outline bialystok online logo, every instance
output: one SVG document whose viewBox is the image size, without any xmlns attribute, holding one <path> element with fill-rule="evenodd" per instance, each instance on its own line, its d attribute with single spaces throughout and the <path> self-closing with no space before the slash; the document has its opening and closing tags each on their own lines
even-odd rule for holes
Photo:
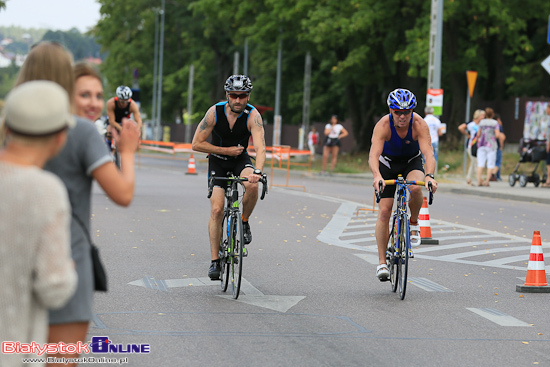
<svg viewBox="0 0 550 367">
<path fill-rule="evenodd" d="M 2 353 L 7 354 L 35 354 L 39 356 L 46 354 L 87 354 L 91 353 L 104 354 L 110 353 L 125 354 L 146 354 L 150 353 L 150 344 L 116 344 L 110 340 L 108 336 L 96 336 L 91 338 L 91 343 L 87 344 L 80 342 L 72 344 L 62 343 L 64 342 L 42 344 L 34 342 L 30 343 L 26 343 L 7 341 L 2 341 Z"/>
</svg>

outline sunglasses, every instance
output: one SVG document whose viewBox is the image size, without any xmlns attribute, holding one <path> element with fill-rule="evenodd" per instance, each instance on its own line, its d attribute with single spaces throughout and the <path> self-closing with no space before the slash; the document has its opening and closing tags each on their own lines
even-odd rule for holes
<svg viewBox="0 0 550 367">
<path fill-rule="evenodd" d="M 392 112 L 396 114 L 398 116 L 408 115 L 413 111 L 411 110 L 393 110 Z"/>
<path fill-rule="evenodd" d="M 229 93 L 228 96 L 233 99 L 237 99 L 241 98 L 244 99 L 249 96 L 249 93 L 239 94 L 233 93 Z"/>
</svg>

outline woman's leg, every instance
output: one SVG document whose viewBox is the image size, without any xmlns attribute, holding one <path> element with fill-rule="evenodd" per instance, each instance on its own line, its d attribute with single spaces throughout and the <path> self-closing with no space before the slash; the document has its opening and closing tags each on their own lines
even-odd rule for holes
<svg viewBox="0 0 550 367">
<path fill-rule="evenodd" d="M 331 147 L 332 152 L 331 172 L 334 171 L 335 166 L 336 166 L 338 154 L 339 152 L 339 146 L 335 145 L 336 146 Z"/>
<path fill-rule="evenodd" d="M 327 146 L 323 146 L 323 150 L 322 167 L 322 171 L 323 173 L 326 171 L 326 167 L 328 162 L 329 152 L 330 148 Z"/>
<path fill-rule="evenodd" d="M 48 343 L 52 343 L 57 344 L 62 342 L 65 344 L 76 344 L 80 342 L 84 343 L 88 328 L 89 322 L 73 322 L 75 323 L 58 324 L 50 325 L 49 330 Z M 64 354 L 58 353 L 53 355 L 48 354 L 48 357 L 67 358 L 65 359 L 74 358 L 78 358 L 80 354 Z M 65 366 L 76 367 L 78 363 L 72 363 L 64 365 Z M 60 364 L 52 364 L 48 363 L 46 367 L 56 367 Z"/>
</svg>

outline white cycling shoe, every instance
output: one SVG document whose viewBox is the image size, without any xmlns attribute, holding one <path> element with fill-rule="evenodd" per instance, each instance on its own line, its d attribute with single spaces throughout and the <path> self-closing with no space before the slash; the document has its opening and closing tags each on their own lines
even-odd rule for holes
<svg viewBox="0 0 550 367">
<path fill-rule="evenodd" d="M 376 275 L 380 281 L 385 281 L 389 280 L 390 274 L 390 273 L 386 264 L 381 264 L 377 266 Z"/>
<path fill-rule="evenodd" d="M 414 224 L 410 224 L 410 237 L 411 247 L 418 247 L 421 243 L 420 227 L 419 224 L 413 225 Z M 415 234 L 413 236 L 413 232 L 414 230 Z"/>
</svg>

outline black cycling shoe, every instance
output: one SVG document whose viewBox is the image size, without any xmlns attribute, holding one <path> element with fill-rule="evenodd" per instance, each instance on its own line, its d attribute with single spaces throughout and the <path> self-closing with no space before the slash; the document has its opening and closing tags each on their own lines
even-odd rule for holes
<svg viewBox="0 0 550 367">
<path fill-rule="evenodd" d="M 208 272 L 208 275 L 212 281 L 221 279 L 220 278 L 221 272 L 220 260 L 218 260 L 212 262 Z"/>
<path fill-rule="evenodd" d="M 252 236 L 249 223 L 247 222 L 243 222 L 243 231 L 244 243 L 247 244 L 251 243 L 252 239 Z"/>
</svg>

